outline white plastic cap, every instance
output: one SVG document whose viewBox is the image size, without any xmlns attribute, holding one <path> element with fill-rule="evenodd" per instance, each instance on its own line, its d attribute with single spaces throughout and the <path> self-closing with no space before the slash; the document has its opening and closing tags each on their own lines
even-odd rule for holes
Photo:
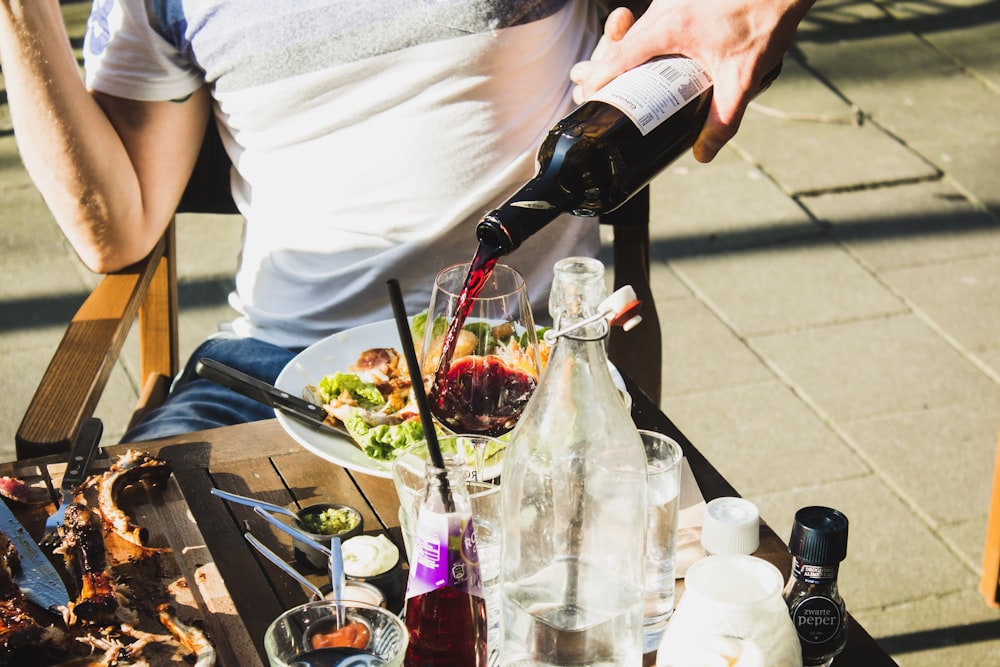
<svg viewBox="0 0 1000 667">
<path fill-rule="evenodd" d="M 710 554 L 752 554 L 759 546 L 759 511 L 755 504 L 745 499 L 736 497 L 719 497 L 706 504 L 704 515 L 701 540 L 703 548 Z"/>
</svg>

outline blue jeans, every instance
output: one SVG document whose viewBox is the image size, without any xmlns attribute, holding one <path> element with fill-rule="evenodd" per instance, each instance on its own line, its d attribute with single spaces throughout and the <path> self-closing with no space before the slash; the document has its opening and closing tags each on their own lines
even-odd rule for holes
<svg viewBox="0 0 1000 667">
<path fill-rule="evenodd" d="M 285 365 L 295 356 L 296 352 L 251 338 L 241 338 L 230 335 L 220 334 L 203 342 L 191 356 L 182 372 L 173 383 L 166 401 L 147 415 L 123 437 L 122 442 L 134 442 L 155 439 L 212 428 L 272 418 L 274 413 L 272 408 L 198 376 L 195 372 L 196 362 L 203 357 L 213 358 L 259 379 L 272 384 Z"/>
</svg>

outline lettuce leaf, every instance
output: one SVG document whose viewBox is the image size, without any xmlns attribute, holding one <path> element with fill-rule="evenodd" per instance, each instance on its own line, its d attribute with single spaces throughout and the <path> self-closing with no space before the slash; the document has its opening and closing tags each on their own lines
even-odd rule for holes
<svg viewBox="0 0 1000 667">
<path fill-rule="evenodd" d="M 358 411 L 352 411 L 351 415 L 345 423 L 346 428 L 368 456 L 377 460 L 390 461 L 395 458 L 394 451 L 400 450 L 425 439 L 421 423 L 418 419 L 412 419 L 396 425 L 379 425 L 373 426 L 364 421 Z"/>
<path fill-rule="evenodd" d="M 413 317 L 411 328 L 412 335 L 418 347 L 423 338 L 425 333 L 428 311 L 424 310 Z M 432 340 L 444 334 L 447 329 L 448 323 L 446 318 L 439 315 L 433 321 L 431 325 L 432 329 Z"/>
<path fill-rule="evenodd" d="M 385 404 L 385 400 L 375 384 L 363 382 L 358 375 L 339 372 L 333 375 L 323 376 L 318 387 L 326 402 L 330 402 L 344 392 L 348 392 L 359 405 L 367 409 L 377 409 Z"/>
</svg>

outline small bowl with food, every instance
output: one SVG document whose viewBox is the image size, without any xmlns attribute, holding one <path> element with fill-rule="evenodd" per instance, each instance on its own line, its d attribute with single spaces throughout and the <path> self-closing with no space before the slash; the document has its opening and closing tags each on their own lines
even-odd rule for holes
<svg viewBox="0 0 1000 667">
<path fill-rule="evenodd" d="M 402 667 L 410 635 L 400 617 L 385 608 L 357 602 L 346 601 L 339 605 L 334 602 L 325 600 L 306 603 L 282 613 L 267 629 L 264 636 L 264 647 L 271 667 L 285 667 L 308 664 L 377 664 L 386 667 Z"/>
<path fill-rule="evenodd" d="M 333 537 L 339 537 L 343 542 L 362 533 L 364 528 L 362 515 L 359 510 L 351 506 L 339 503 L 318 503 L 305 507 L 297 512 L 297 527 L 315 541 L 329 548 Z M 298 562 L 308 564 L 318 569 L 326 570 L 330 563 L 326 554 L 297 539 L 293 543 L 295 555 Z"/>
<path fill-rule="evenodd" d="M 373 585 L 381 591 L 391 606 L 402 596 L 404 580 L 401 556 L 398 548 L 384 533 L 377 536 L 365 535 L 356 536 L 342 542 L 342 549 L 345 577 L 350 582 L 361 582 Z"/>
</svg>

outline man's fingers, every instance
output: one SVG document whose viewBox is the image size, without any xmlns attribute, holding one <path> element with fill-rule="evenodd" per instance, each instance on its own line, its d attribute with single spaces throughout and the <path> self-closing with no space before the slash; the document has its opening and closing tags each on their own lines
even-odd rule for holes
<svg viewBox="0 0 1000 667">
<path fill-rule="evenodd" d="M 609 81 L 627 69 L 612 62 L 620 59 L 621 51 L 619 44 L 635 23 L 635 17 L 629 9 L 620 6 L 611 12 L 605 22 L 604 31 L 594 51 L 590 60 L 578 63 L 571 69 L 570 78 L 577 86 L 573 92 L 574 100 L 579 104 Z"/>
<path fill-rule="evenodd" d="M 740 93 L 746 88 L 734 82 L 716 80 L 713 89 L 713 100 L 705 123 L 693 147 L 693 154 L 698 161 L 705 163 L 714 159 L 723 146 L 736 135 L 749 97 Z"/>
</svg>

